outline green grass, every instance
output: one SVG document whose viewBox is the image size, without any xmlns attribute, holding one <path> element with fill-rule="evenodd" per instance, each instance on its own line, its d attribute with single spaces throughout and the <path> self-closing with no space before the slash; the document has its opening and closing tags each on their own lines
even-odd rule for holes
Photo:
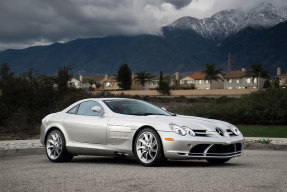
<svg viewBox="0 0 287 192">
<path fill-rule="evenodd" d="M 268 126 L 270 125 L 239 125 L 237 126 L 245 137 L 262 137 L 281 138 L 287 138 L 287 125 L 278 126 L 272 125 Z"/>
</svg>

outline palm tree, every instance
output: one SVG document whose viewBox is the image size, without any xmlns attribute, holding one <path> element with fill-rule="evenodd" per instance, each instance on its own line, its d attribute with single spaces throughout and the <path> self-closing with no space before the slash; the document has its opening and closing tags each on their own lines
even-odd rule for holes
<svg viewBox="0 0 287 192">
<path fill-rule="evenodd" d="M 153 76 L 149 73 L 148 73 L 144 70 L 145 71 L 140 71 L 136 73 L 136 81 L 141 82 L 139 83 L 143 86 L 141 87 L 144 87 L 146 81 L 152 78 Z"/>
<path fill-rule="evenodd" d="M 263 78 L 265 79 L 269 78 L 268 71 L 263 68 L 262 64 L 252 64 L 251 66 L 251 70 L 246 72 L 246 77 L 252 77 L 254 82 L 255 77 L 257 80 L 257 88 L 259 88 L 259 78 Z"/>
<path fill-rule="evenodd" d="M 204 73 L 205 73 L 205 80 L 207 80 L 211 83 L 214 79 L 216 81 L 220 80 L 223 80 L 222 75 L 223 75 L 222 71 L 224 70 L 220 69 L 222 68 L 216 69 L 215 64 L 205 64 L 205 69 L 201 72 Z"/>
</svg>

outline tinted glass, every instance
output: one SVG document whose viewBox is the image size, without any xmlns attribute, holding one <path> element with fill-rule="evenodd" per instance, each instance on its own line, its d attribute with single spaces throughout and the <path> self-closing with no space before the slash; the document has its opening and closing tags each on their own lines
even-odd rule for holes
<svg viewBox="0 0 287 192">
<path fill-rule="evenodd" d="M 98 102 L 94 101 L 88 101 L 81 103 L 78 110 L 77 114 L 80 115 L 95 116 L 99 116 L 102 114 L 100 113 L 99 113 L 92 111 L 92 109 L 94 106 L 98 106 L 101 107 L 102 111 L 103 109 L 102 107 Z"/>
<path fill-rule="evenodd" d="M 76 114 L 79 107 L 79 105 L 76 105 L 76 106 L 69 110 L 68 113 L 71 114 Z"/>
<path fill-rule="evenodd" d="M 113 111 L 117 113 L 125 114 L 130 115 L 165 115 L 170 116 L 171 114 L 155 106 L 145 102 L 134 100 L 105 100 L 106 105 Z"/>
</svg>

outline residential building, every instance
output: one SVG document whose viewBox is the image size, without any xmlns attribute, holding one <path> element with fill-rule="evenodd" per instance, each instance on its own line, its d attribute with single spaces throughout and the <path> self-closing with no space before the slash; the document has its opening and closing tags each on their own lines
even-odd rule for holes
<svg viewBox="0 0 287 192">
<path fill-rule="evenodd" d="M 274 79 L 278 82 L 280 86 L 285 86 L 286 88 L 287 84 L 287 73 L 282 74 L 281 72 L 281 68 L 279 68 L 281 67 L 277 68 L 277 74 Z"/>
<path fill-rule="evenodd" d="M 105 76 L 103 75 L 88 76 L 84 76 L 80 75 L 79 78 L 79 79 L 72 77 L 68 83 L 69 86 L 77 88 L 88 89 L 91 87 L 94 88 L 103 88 L 103 84 Z"/>
<path fill-rule="evenodd" d="M 194 89 L 194 85 L 195 81 L 194 78 L 191 77 L 191 75 L 186 75 L 181 79 L 180 80 L 180 88 L 183 89 Z"/>
<path fill-rule="evenodd" d="M 159 80 L 159 76 L 155 76 L 151 78 L 146 80 L 145 83 L 144 87 L 143 88 L 139 81 L 137 81 L 136 76 L 132 76 L 132 90 L 139 90 L 143 89 L 146 90 L 155 90 L 158 86 Z M 170 82 L 170 86 L 176 87 L 179 81 L 179 72 L 174 73 L 176 74 L 169 74 L 163 75 L 163 77 L 164 79 L 169 81 Z"/>
<path fill-rule="evenodd" d="M 241 89 L 258 88 L 263 88 L 264 83 L 265 79 L 261 78 L 259 78 L 259 82 L 257 82 L 257 78 L 249 77 L 246 76 L 248 71 L 244 70 L 246 69 L 244 68 L 241 69 L 243 70 L 231 71 L 224 76 L 224 89 Z"/>
<path fill-rule="evenodd" d="M 184 76 L 181 80 L 180 78 L 180 87 L 184 89 L 184 88 L 205 89 L 223 89 L 224 85 L 223 81 L 221 80 L 215 81 L 217 80 L 212 80 L 210 83 L 210 81 L 205 79 L 206 74 L 201 72 L 196 72 L 192 74 Z M 223 78 L 221 75 L 220 76 Z"/>
<path fill-rule="evenodd" d="M 103 82 L 104 84 L 103 89 L 108 91 L 109 90 L 119 90 L 120 88 L 118 85 L 118 83 L 115 76 L 108 77 L 107 73 L 105 76 L 105 80 Z"/>
</svg>

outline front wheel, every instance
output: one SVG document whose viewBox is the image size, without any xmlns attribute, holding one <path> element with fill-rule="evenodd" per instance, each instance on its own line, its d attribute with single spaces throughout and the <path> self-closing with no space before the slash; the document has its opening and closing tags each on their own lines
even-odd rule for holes
<svg viewBox="0 0 287 192">
<path fill-rule="evenodd" d="M 45 144 L 46 154 L 50 161 L 55 162 L 64 162 L 69 161 L 74 157 L 70 154 L 69 154 L 66 148 L 65 138 L 64 137 L 61 131 L 57 130 L 52 130 L 48 135 Z"/>
<path fill-rule="evenodd" d="M 226 158 L 224 159 L 206 159 L 209 163 L 216 164 L 222 164 L 230 160 L 232 158 Z"/>
<path fill-rule="evenodd" d="M 165 160 L 164 154 L 161 140 L 157 132 L 150 128 L 145 128 L 139 132 L 134 143 L 134 151 L 138 161 L 140 163 L 144 166 L 156 166 L 158 165 Z"/>
</svg>

